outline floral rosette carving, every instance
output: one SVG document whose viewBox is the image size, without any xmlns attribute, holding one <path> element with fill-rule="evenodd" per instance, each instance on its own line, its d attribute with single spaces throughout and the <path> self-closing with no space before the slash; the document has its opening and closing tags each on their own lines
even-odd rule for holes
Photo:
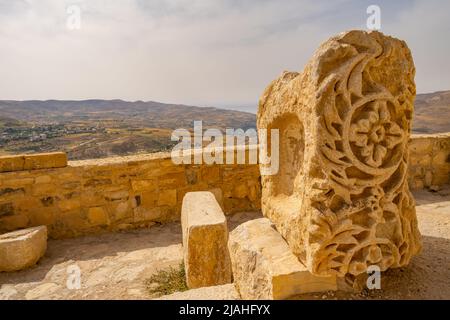
<svg viewBox="0 0 450 320">
<path fill-rule="evenodd" d="M 334 65 L 329 61 L 337 61 L 335 70 L 328 68 L 319 69 L 318 79 L 322 79 L 317 105 L 321 105 L 318 131 L 321 141 L 317 167 L 320 172 L 314 179 L 323 182 L 312 190 L 311 206 L 315 208 L 311 216 L 312 223 L 309 229 L 309 244 L 315 248 L 311 253 L 312 269 L 314 273 L 323 275 L 334 274 L 341 276 L 352 275 L 356 276 L 366 271 L 369 265 L 378 265 L 382 271 L 388 268 L 405 265 L 421 248 L 413 200 L 406 181 L 408 156 L 407 141 L 409 137 L 415 89 L 414 82 L 414 67 L 408 48 L 376 32 L 372 38 L 364 39 L 365 43 L 355 43 L 351 34 L 347 39 L 337 38 L 335 47 L 340 49 L 325 52 L 317 64 Z M 398 78 L 388 79 L 389 69 L 399 73 Z M 402 66 L 406 71 L 397 71 L 399 59 L 404 59 Z"/>
<path fill-rule="evenodd" d="M 361 119 L 357 120 L 356 123 L 351 124 L 349 140 L 359 149 L 360 156 L 367 165 L 377 168 L 381 166 L 389 150 L 392 150 L 404 140 L 404 133 L 398 124 L 392 120 L 385 100 L 377 101 L 371 102 L 367 111 L 363 113 Z"/>
</svg>

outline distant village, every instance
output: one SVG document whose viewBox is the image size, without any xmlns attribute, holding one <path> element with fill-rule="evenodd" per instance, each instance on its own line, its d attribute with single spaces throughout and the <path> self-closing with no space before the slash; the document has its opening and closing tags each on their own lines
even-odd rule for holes
<svg viewBox="0 0 450 320">
<path fill-rule="evenodd" d="M 17 141 L 40 142 L 49 139 L 73 134 L 94 133 L 103 133 L 107 131 L 104 127 L 94 126 L 85 126 L 79 125 L 75 126 L 73 125 L 69 126 L 65 124 L 46 124 L 44 125 L 37 125 L 29 127 L 10 127 L 0 128 L 0 144 L 5 144 L 11 142 Z"/>
</svg>

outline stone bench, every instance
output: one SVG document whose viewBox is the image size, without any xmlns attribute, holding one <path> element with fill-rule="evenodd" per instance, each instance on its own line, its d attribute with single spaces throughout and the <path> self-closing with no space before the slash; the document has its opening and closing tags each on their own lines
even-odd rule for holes
<svg viewBox="0 0 450 320">
<path fill-rule="evenodd" d="M 285 299 L 300 294 L 333 290 L 337 290 L 336 276 L 320 277 L 311 274 L 292 252 L 284 239 L 273 227 L 271 222 L 266 218 L 260 218 L 243 223 L 230 233 L 229 246 L 234 281 L 242 299 Z"/>
<path fill-rule="evenodd" d="M 210 192 L 188 192 L 183 199 L 181 218 L 183 239 L 184 261 L 187 284 L 189 288 L 196 288 L 231 283 L 231 267 L 227 245 L 228 237 L 228 230 L 225 216 L 214 195 Z"/>
<path fill-rule="evenodd" d="M 3 234 L 0 235 L 0 272 L 4 271 L 8 272 L 13 271 L 18 271 L 35 265 L 41 257 L 45 254 L 47 246 L 47 226 L 39 226 L 37 227 L 29 228 Z"/>
</svg>

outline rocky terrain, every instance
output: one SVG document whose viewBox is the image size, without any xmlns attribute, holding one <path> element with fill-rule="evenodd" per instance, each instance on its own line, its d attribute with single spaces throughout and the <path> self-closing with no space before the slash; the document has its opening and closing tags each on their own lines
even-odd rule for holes
<svg viewBox="0 0 450 320">
<path fill-rule="evenodd" d="M 413 126 L 413 132 L 418 133 L 427 133 L 450 132 L 450 91 L 440 91 L 435 93 L 419 94 L 416 96 L 414 121 Z"/>
</svg>

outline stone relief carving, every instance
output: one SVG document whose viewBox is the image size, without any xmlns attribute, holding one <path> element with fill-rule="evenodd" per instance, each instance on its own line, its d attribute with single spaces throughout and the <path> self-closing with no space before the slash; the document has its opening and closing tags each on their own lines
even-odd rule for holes
<svg viewBox="0 0 450 320">
<path fill-rule="evenodd" d="M 413 199 L 407 185 L 408 146 L 415 94 L 414 74 L 415 70 L 410 51 L 404 42 L 376 32 L 351 31 L 331 38 L 321 46 L 301 74 L 286 72 L 269 86 L 261 97 L 258 115 L 258 128 L 280 128 L 280 175 L 262 178 L 263 190 L 262 201 L 263 213 L 272 220 L 300 259 L 306 264 L 312 273 L 320 275 L 357 276 L 366 271 L 369 265 L 376 264 L 383 271 L 391 267 L 404 266 L 421 247 Z M 288 157 L 283 157 L 283 133 L 292 130 L 283 122 L 286 115 L 297 118 L 301 141 L 289 141 L 300 148 L 290 147 L 291 152 L 302 149 L 302 165 L 291 173 L 292 178 L 287 179 L 283 172 L 287 168 L 293 168 Z M 276 185 L 284 185 L 293 184 L 292 190 L 288 192 L 277 192 Z"/>
</svg>

